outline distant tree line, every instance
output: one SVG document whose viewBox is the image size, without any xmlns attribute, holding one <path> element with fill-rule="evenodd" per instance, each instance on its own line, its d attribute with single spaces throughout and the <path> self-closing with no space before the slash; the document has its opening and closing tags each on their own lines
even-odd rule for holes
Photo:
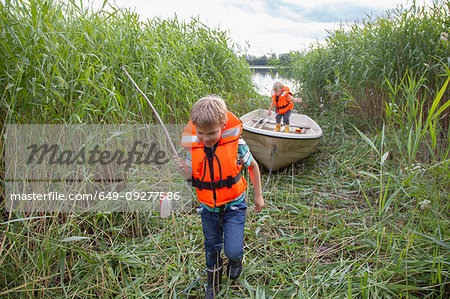
<svg viewBox="0 0 450 299">
<path fill-rule="evenodd" d="M 250 64 L 248 65 L 274 65 L 285 64 L 289 63 L 290 59 L 290 53 L 285 53 L 277 55 L 278 54 L 272 53 L 270 54 L 261 56 L 247 55 L 244 56 L 245 60 Z"/>
</svg>

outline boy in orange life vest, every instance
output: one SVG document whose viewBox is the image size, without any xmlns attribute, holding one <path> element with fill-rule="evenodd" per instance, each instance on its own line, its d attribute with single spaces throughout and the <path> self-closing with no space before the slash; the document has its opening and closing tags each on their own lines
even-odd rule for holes
<svg viewBox="0 0 450 299">
<path fill-rule="evenodd" d="M 191 108 L 191 120 L 185 128 L 182 135 L 182 146 L 189 149 L 186 162 L 180 158 L 174 158 L 177 170 L 188 180 L 192 181 L 192 186 L 196 187 L 197 197 L 201 204 L 201 213 L 203 232 L 205 239 L 206 260 L 208 277 L 208 285 L 205 298 L 212 298 L 219 291 L 218 286 L 221 281 L 222 267 L 221 250 L 223 245 L 225 254 L 228 259 L 227 274 L 233 279 L 238 278 L 242 269 L 243 244 L 245 217 L 247 206 L 245 198 L 247 183 L 241 173 L 242 166 L 247 166 L 254 189 L 254 212 L 260 212 L 264 205 L 261 188 L 260 175 L 258 164 L 253 158 L 244 140 L 240 137 L 242 130 L 242 123 L 235 115 L 228 111 L 224 101 L 217 96 L 207 96 L 197 101 Z"/>
<path fill-rule="evenodd" d="M 276 119 L 276 125 L 275 132 L 279 132 L 281 128 L 281 117 L 285 125 L 285 132 L 288 133 L 289 131 L 289 118 L 292 110 L 294 106 L 293 102 L 301 103 L 303 99 L 299 98 L 293 98 L 293 94 L 290 91 L 288 87 L 283 85 L 284 84 L 278 81 L 274 83 L 272 93 L 271 91 L 271 96 L 273 100 L 271 104 L 267 115 L 270 116 L 271 114 L 271 110 L 275 107 L 277 112 Z"/>
</svg>

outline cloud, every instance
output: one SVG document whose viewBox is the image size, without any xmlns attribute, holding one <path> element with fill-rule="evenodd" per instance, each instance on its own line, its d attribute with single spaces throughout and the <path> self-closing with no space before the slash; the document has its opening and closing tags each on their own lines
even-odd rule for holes
<svg viewBox="0 0 450 299">
<path fill-rule="evenodd" d="M 296 2 L 272 0 L 262 0 L 266 13 L 278 19 L 293 20 L 300 22 L 316 22 L 331 23 L 340 22 L 344 20 L 353 20 L 359 17 L 363 17 L 374 9 L 374 7 L 365 4 L 361 4 L 355 1 L 352 2 L 348 1 L 307 1 L 316 3 L 312 6 L 305 1 Z"/>
<path fill-rule="evenodd" d="M 361 18 L 364 17 L 372 11 L 373 11 L 373 8 L 365 5 L 352 4 L 348 2 L 341 2 L 339 3 L 334 3 L 331 5 L 325 5 L 317 6 L 313 8 L 306 10 L 302 17 L 307 21 L 316 22 L 330 23 L 334 23 L 344 21 L 353 21 L 357 18 Z"/>
<path fill-rule="evenodd" d="M 301 14 L 301 13 L 304 9 L 304 5 L 299 5 L 288 1 L 280 0 L 263 0 L 264 5 L 267 13 L 276 17 L 281 18 L 285 18 L 289 19 L 293 13 L 295 15 Z"/>
<path fill-rule="evenodd" d="M 362 0 L 227 0 L 193 0 L 189 1 L 179 0 L 113 0 L 121 7 L 135 8 L 136 12 L 141 15 L 141 20 L 154 17 L 171 18 L 176 14 L 179 20 L 189 21 L 191 17 L 198 17 L 201 22 L 209 26 L 223 30 L 228 32 L 231 39 L 245 49 L 247 44 L 251 47 L 247 50 L 252 54 L 261 55 L 271 52 L 284 53 L 293 50 L 301 50 L 318 41 L 324 41 L 328 31 L 336 30 L 340 23 L 350 23 L 363 18 L 368 14 L 383 12 L 388 9 L 397 7 L 401 3 L 408 5 L 412 0 L 376 0 L 372 1 Z M 424 2 L 430 2 L 434 0 L 416 0 L 418 5 Z M 102 4 L 104 0 L 86 0 Z"/>
</svg>

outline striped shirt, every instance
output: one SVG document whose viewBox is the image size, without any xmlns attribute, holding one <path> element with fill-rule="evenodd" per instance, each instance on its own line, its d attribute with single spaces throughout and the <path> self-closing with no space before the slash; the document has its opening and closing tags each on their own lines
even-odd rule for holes
<svg viewBox="0 0 450 299">
<path fill-rule="evenodd" d="M 236 160 L 237 165 L 243 165 L 248 168 L 250 165 L 253 158 L 248 146 L 243 138 L 239 139 L 238 149 L 237 162 Z M 233 205 L 241 203 L 245 197 L 245 192 L 236 198 L 225 205 L 225 209 Z M 190 171 L 192 172 L 192 159 L 189 151 L 186 158 L 186 163 Z M 202 207 L 203 207 L 212 212 L 218 212 L 220 208 L 211 208 L 205 204 L 201 203 Z"/>
</svg>

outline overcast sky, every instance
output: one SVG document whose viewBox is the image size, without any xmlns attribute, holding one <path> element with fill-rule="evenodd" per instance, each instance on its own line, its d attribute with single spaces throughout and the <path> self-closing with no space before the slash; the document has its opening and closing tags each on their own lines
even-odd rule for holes
<svg viewBox="0 0 450 299">
<path fill-rule="evenodd" d="M 171 18 L 176 14 L 179 19 L 189 21 L 191 17 L 197 17 L 205 24 L 226 31 L 234 42 L 240 45 L 242 52 L 259 56 L 269 53 L 286 53 L 292 50 L 304 50 L 317 41 L 323 42 L 327 34 L 326 30 L 332 30 L 338 28 L 340 23 L 351 23 L 368 15 L 381 15 L 388 9 L 398 8 L 400 4 L 407 8 L 412 4 L 411 0 L 261 0 L 116 0 L 108 2 L 115 2 L 116 6 L 134 9 L 144 19 L 156 17 Z M 431 5 L 434 0 L 416 0 L 417 5 Z M 94 3 L 103 3 L 103 0 L 94 0 Z"/>
</svg>

